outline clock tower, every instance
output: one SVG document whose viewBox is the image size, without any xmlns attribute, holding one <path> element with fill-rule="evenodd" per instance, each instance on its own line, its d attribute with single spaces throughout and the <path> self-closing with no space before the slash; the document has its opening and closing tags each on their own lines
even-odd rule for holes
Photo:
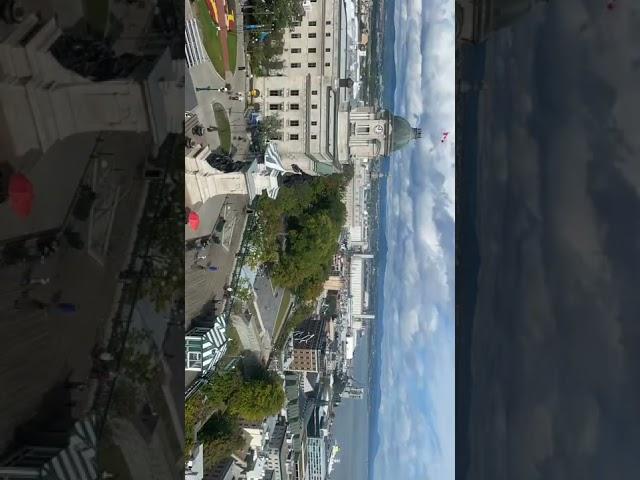
<svg viewBox="0 0 640 480">
<path fill-rule="evenodd" d="M 421 137 L 421 129 L 412 127 L 404 117 L 396 116 L 385 110 L 377 110 L 372 107 L 355 107 L 349 113 L 349 139 L 348 143 L 350 156 L 354 157 L 371 159 L 381 156 L 385 156 L 403 147 L 411 141 Z"/>
</svg>

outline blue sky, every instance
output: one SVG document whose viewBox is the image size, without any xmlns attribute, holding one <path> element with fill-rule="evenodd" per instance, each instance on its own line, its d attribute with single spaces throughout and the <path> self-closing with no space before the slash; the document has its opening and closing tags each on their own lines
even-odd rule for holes
<svg viewBox="0 0 640 480">
<path fill-rule="evenodd" d="M 387 185 L 386 224 L 387 260 L 384 284 L 382 320 L 385 328 L 380 350 L 380 375 L 381 397 L 377 423 L 379 443 L 372 467 L 374 480 L 386 480 L 391 478 L 452 480 L 454 476 L 455 371 L 454 332 L 454 204 L 454 141 L 455 98 L 454 3 L 448 0 L 396 0 L 394 9 L 396 82 L 393 113 L 404 116 L 411 124 L 422 128 L 424 138 L 392 156 Z M 450 131 L 446 144 L 439 143 L 443 131 Z"/>
</svg>

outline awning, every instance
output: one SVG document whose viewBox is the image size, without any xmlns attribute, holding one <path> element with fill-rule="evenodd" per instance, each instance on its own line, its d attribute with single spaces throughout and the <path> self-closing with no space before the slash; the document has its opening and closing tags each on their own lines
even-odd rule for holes
<svg viewBox="0 0 640 480">
<path fill-rule="evenodd" d="M 69 446 L 43 466 L 41 479 L 46 480 L 75 480 L 79 479 L 96 480 L 99 478 L 96 450 L 97 450 L 97 440 L 95 430 L 95 420 L 93 416 L 80 420 L 76 423 L 69 441 Z"/>
<path fill-rule="evenodd" d="M 266 149 L 264 157 L 264 163 L 267 168 L 271 170 L 275 170 L 281 172 L 285 172 L 286 170 L 283 165 L 278 151 L 276 146 L 274 142 L 269 142 Z"/>
</svg>

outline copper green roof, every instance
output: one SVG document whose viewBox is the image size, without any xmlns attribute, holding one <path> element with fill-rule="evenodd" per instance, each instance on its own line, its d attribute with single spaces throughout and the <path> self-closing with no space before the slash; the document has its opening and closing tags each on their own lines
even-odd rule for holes
<svg viewBox="0 0 640 480">
<path fill-rule="evenodd" d="M 392 141 L 391 151 L 396 151 L 401 149 L 411 141 L 417 138 L 418 135 L 417 130 L 413 128 L 405 118 L 399 116 L 393 115 L 391 121 L 391 143 Z"/>
</svg>

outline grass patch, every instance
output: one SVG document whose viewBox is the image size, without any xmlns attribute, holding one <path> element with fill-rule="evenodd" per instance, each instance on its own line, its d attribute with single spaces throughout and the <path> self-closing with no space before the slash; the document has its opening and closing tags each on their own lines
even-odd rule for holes
<svg viewBox="0 0 640 480">
<path fill-rule="evenodd" d="M 227 35 L 227 43 L 229 58 L 229 66 L 231 73 L 235 73 L 237 64 L 237 46 L 238 40 L 237 33 L 230 31 Z"/>
<path fill-rule="evenodd" d="M 84 12 L 89 31 L 93 34 L 99 37 L 104 37 L 106 32 L 109 15 L 109 0 L 84 0 Z"/>
<path fill-rule="evenodd" d="M 204 0 L 196 0 L 195 4 L 196 10 L 195 14 L 198 21 L 203 42 L 206 51 L 217 73 L 224 79 L 225 77 L 225 72 L 222 54 L 222 47 L 216 25 L 210 15 Z M 228 41 L 229 44 L 229 36 Z"/>
<path fill-rule="evenodd" d="M 212 107 L 214 112 L 214 116 L 216 121 L 216 125 L 220 143 L 222 150 L 227 153 L 231 151 L 231 136 L 230 125 L 226 110 L 220 103 L 214 103 Z"/>
<path fill-rule="evenodd" d="M 290 291 L 285 289 L 283 293 L 281 304 L 276 319 L 274 329 L 274 338 L 277 338 L 283 323 L 289 311 L 291 298 L 291 294 Z"/>
</svg>

